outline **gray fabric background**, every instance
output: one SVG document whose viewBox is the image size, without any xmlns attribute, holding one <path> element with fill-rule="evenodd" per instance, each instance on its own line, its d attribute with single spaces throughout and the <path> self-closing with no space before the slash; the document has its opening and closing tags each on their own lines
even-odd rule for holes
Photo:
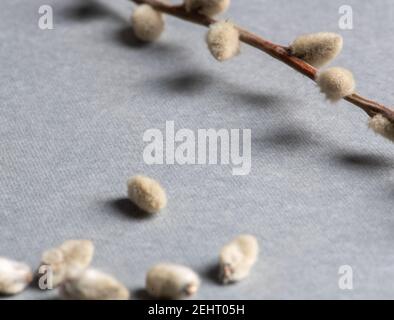
<svg viewBox="0 0 394 320">
<path fill-rule="evenodd" d="M 133 5 L 126 1 L 2 0 L 0 4 L 0 57 L 1 61 L 0 104 L 0 254 L 37 266 L 42 251 L 71 238 L 90 238 L 96 243 L 95 267 L 113 273 L 132 290 L 134 297 L 140 297 L 146 270 L 159 261 L 170 261 L 189 265 L 202 275 L 202 287 L 196 299 L 394 298 L 394 202 L 393 145 L 370 132 L 366 127 L 367 116 L 345 101 L 333 106 L 326 102 L 312 82 L 257 50 L 244 46 L 240 56 L 224 64 L 214 61 L 203 42 L 206 29 L 168 17 L 165 35 L 154 45 L 141 46 L 130 35 L 129 18 Z M 321 31 L 340 32 L 345 40 L 344 51 L 335 63 L 353 70 L 361 94 L 390 105 L 393 101 L 394 5 L 391 0 L 369 1 L 348 0 L 354 11 L 354 31 L 340 31 L 338 25 L 340 0 L 247 0 L 234 0 L 231 9 L 225 16 L 273 41 L 286 44 L 299 34 Z M 166 120 L 174 120 L 176 128 L 248 128 L 252 129 L 252 173 L 245 177 L 232 176 L 230 166 L 147 166 L 142 159 L 144 131 L 150 128 L 164 129 Z M 262 243 L 260 259 L 250 278 L 239 284 L 223 287 L 215 282 L 212 276 L 220 247 L 238 233 L 254 233 Z M 161 180 L 169 195 L 168 209 L 153 218 L 142 218 L 125 200 L 127 179 L 137 173 L 144 173 Z M 38 6 L 48 3 L 54 7 L 55 31 L 38 29 Z M 338 267 L 345 264 L 354 267 L 354 291 L 341 291 L 338 286 Z M 56 292 L 43 292 L 30 288 L 16 299 L 48 299 L 56 296 Z"/>
</svg>

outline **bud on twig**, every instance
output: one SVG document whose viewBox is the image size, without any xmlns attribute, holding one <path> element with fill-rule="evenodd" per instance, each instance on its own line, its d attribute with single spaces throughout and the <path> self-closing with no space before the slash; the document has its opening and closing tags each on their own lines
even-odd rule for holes
<svg viewBox="0 0 394 320">
<path fill-rule="evenodd" d="M 341 52 L 343 45 L 343 39 L 339 34 L 326 32 L 321 32 L 319 33 L 311 34 L 299 36 L 295 41 L 291 44 L 290 49 L 293 55 L 294 55 L 315 67 L 319 68 L 328 63 L 332 60 Z"/>
<path fill-rule="evenodd" d="M 378 114 L 370 119 L 369 122 L 369 127 L 377 133 L 390 140 L 394 142 L 394 124 L 382 115 Z"/>
<path fill-rule="evenodd" d="M 220 61 L 228 60 L 238 54 L 240 50 L 239 32 L 237 28 L 231 23 L 226 21 L 222 21 L 211 25 L 207 34 L 206 40 L 210 51 L 215 58 Z"/>
<path fill-rule="evenodd" d="M 160 36 L 164 30 L 165 25 L 163 15 L 159 12 L 155 10 L 150 6 L 146 4 L 142 4 L 137 7 L 134 11 L 132 17 L 132 24 L 134 32 L 137 38 L 143 41 L 150 42 L 157 40 Z"/>
<path fill-rule="evenodd" d="M 331 101 L 335 102 L 345 97 L 354 93 L 355 87 L 355 81 L 353 76 L 351 72 L 343 68 L 338 67 L 334 67 L 321 72 L 317 79 L 317 83 L 322 91 L 326 96 Z"/>
<path fill-rule="evenodd" d="M 202 14 L 211 17 L 221 13 L 227 10 L 230 4 L 230 0 L 185 0 L 185 5 L 186 11 L 190 12 L 193 11 L 197 11 Z"/>
</svg>

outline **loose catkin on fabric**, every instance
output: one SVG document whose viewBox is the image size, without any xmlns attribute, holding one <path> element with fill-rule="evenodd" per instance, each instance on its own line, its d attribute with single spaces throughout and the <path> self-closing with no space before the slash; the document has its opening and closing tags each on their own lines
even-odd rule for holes
<svg viewBox="0 0 394 320">
<path fill-rule="evenodd" d="M 240 281 L 248 276 L 253 266 L 258 259 L 259 247 L 257 239 L 251 235 L 240 235 L 223 247 L 220 253 L 220 272 L 219 277 L 224 284 Z"/>
<path fill-rule="evenodd" d="M 84 271 L 90 264 L 93 258 L 94 252 L 94 246 L 92 241 L 88 240 L 68 240 L 58 247 L 47 250 L 42 254 L 41 265 L 45 265 L 51 267 L 52 277 L 52 286 L 56 287 L 71 277 L 73 277 Z"/>
<path fill-rule="evenodd" d="M 148 271 L 146 279 L 146 291 L 153 297 L 163 299 L 178 299 L 196 294 L 200 285 L 200 281 L 198 276 L 194 271 L 187 267 L 181 265 L 168 263 L 161 263 L 153 267 Z"/>
<path fill-rule="evenodd" d="M 158 182 L 151 178 L 139 175 L 132 178 L 128 180 L 128 195 L 129 199 L 133 202 L 140 208 L 145 211 L 149 213 L 156 213 L 166 207 L 167 202 L 167 198 L 166 193 L 162 186 Z"/>
<path fill-rule="evenodd" d="M 32 282 L 33 276 L 31 269 L 27 264 L 12 260 L 4 257 L 0 257 L 0 295 L 13 295 L 17 294 L 21 292 Z"/>
<path fill-rule="evenodd" d="M 121 283 L 117 279 L 110 275 L 94 269 L 87 269 L 78 277 L 67 280 L 60 288 L 60 294 L 63 299 L 82 300 L 128 300 L 130 296 L 129 290 Z"/>
</svg>

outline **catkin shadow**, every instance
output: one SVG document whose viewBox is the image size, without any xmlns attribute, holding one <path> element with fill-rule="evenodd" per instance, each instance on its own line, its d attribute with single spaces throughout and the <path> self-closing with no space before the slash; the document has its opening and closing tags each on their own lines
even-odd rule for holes
<svg viewBox="0 0 394 320">
<path fill-rule="evenodd" d="M 342 167 L 347 169 L 358 170 L 372 170 L 393 169 L 394 165 L 393 161 L 387 158 L 380 156 L 372 154 L 365 153 L 352 151 L 341 151 L 336 153 L 332 156 L 332 160 L 338 165 Z"/>
<path fill-rule="evenodd" d="M 282 149 L 290 151 L 294 151 L 300 149 L 310 148 L 312 146 L 322 146 L 322 139 L 314 138 L 312 134 L 308 131 L 302 128 L 296 127 L 284 126 L 283 128 L 277 129 L 263 137 L 259 138 L 256 142 L 260 144 L 266 148 Z"/>
<path fill-rule="evenodd" d="M 260 92 L 244 91 L 246 92 L 236 92 L 234 95 L 239 99 L 245 104 L 258 107 L 263 107 L 273 105 L 277 106 L 278 102 L 281 102 L 282 98 L 281 98 L 277 95 L 264 93 Z"/>
<path fill-rule="evenodd" d="M 147 291 L 143 288 L 140 288 L 132 291 L 132 296 L 139 300 L 155 300 L 154 298 L 149 295 Z"/>
<path fill-rule="evenodd" d="M 124 46 L 135 49 L 142 48 L 149 46 L 149 42 L 144 42 L 140 40 L 136 37 L 133 29 L 132 26 L 129 26 L 125 25 L 127 26 L 122 26 L 120 29 L 115 31 L 115 36 L 119 43 L 123 45 Z"/>
<path fill-rule="evenodd" d="M 284 109 L 288 110 L 285 112 L 290 112 L 292 109 L 287 106 L 296 104 L 293 97 L 288 97 L 278 94 L 258 91 L 254 91 L 247 88 L 241 88 L 232 84 L 228 84 L 229 89 L 228 94 L 233 97 L 234 101 L 238 102 L 239 100 L 239 104 L 243 109 L 245 106 L 264 109 L 269 109 L 269 111 L 277 114 L 282 113 Z"/>
<path fill-rule="evenodd" d="M 160 88 L 164 88 L 166 91 L 170 91 L 179 94 L 183 94 L 187 95 L 200 93 L 206 89 L 215 79 L 209 74 L 199 70 L 188 70 L 186 71 L 182 71 L 160 77 L 154 80 Z"/>
<path fill-rule="evenodd" d="M 219 285 L 223 284 L 220 282 L 219 275 L 219 271 L 220 271 L 218 263 L 213 263 L 207 267 L 201 274 L 203 278 L 204 278 L 210 282 L 215 284 Z"/>
<path fill-rule="evenodd" d="M 28 287 L 33 290 L 41 291 L 43 290 L 39 288 L 39 280 L 41 275 L 39 273 L 38 275 L 38 270 L 35 270 L 33 276 L 33 278 L 31 282 Z"/>
<path fill-rule="evenodd" d="M 128 199 L 126 198 L 120 198 L 112 200 L 111 199 L 108 203 L 108 204 L 111 208 L 112 209 L 123 216 L 123 217 L 132 218 L 139 220 L 151 219 L 155 216 L 154 215 L 144 211 L 138 207 Z"/>
<path fill-rule="evenodd" d="M 146 42 L 141 40 L 137 38 L 131 25 L 129 24 L 122 24 L 120 28 L 115 28 L 112 40 L 115 40 L 117 44 L 130 49 L 139 50 L 144 50 L 145 54 L 149 55 L 149 59 L 155 59 L 160 58 L 161 60 L 168 59 L 173 59 L 178 55 L 182 55 L 182 47 L 176 44 L 168 42 L 163 41 L 151 42 Z"/>
<path fill-rule="evenodd" d="M 76 4 L 75 6 L 67 8 L 64 12 L 65 17 L 71 20 L 82 22 L 87 22 L 92 20 L 101 18 L 109 15 L 108 10 L 99 3 L 95 1 L 87 0 L 83 0 Z"/>
</svg>

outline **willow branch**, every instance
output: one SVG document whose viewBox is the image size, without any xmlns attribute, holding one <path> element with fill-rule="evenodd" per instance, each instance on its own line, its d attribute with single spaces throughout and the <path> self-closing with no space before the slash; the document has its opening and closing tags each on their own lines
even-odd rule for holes
<svg viewBox="0 0 394 320">
<path fill-rule="evenodd" d="M 258 49 L 278 60 L 286 64 L 295 70 L 314 81 L 316 81 L 318 70 L 304 61 L 292 55 L 288 47 L 279 45 L 271 42 L 257 35 L 237 26 L 240 36 L 240 41 Z M 200 14 L 196 12 L 190 12 L 186 11 L 184 5 L 173 5 L 162 2 L 159 0 L 130 0 L 137 4 L 148 4 L 156 10 L 179 18 L 191 22 L 208 27 L 217 21 L 214 19 Z M 347 101 L 360 108 L 364 111 L 371 117 L 380 114 L 382 115 L 394 123 L 394 110 L 374 101 L 365 98 L 356 93 L 344 98 Z"/>
</svg>

